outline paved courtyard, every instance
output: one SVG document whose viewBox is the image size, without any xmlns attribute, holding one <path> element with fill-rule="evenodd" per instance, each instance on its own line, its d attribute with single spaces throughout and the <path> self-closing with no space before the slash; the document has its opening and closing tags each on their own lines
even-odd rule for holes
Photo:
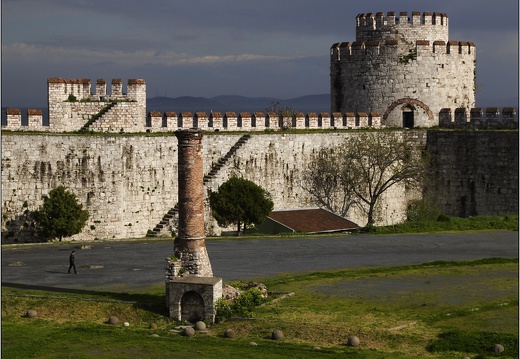
<svg viewBox="0 0 520 359">
<path fill-rule="evenodd" d="M 467 260 L 483 258 L 519 258 L 518 232 L 506 231 L 486 231 L 482 232 L 391 235 L 354 235 L 319 237 L 299 237 L 278 239 L 216 240 L 209 239 L 206 243 L 214 274 L 225 281 L 238 280 L 252 280 L 277 274 L 346 268 L 408 265 L 440 260 Z M 108 241 L 35 245 L 2 246 L 2 284 L 69 289 L 102 290 L 116 291 L 134 290 L 164 283 L 166 258 L 173 254 L 173 239 L 131 242 Z M 69 253 L 76 249 L 76 262 L 79 274 L 67 274 Z"/>
</svg>

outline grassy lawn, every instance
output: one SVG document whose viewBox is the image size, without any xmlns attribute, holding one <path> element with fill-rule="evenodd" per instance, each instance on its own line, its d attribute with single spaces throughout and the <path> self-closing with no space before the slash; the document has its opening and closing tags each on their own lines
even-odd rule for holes
<svg viewBox="0 0 520 359">
<path fill-rule="evenodd" d="M 237 357 L 258 358 L 440 358 L 485 357 L 518 358 L 518 260 L 493 259 L 487 260 L 456 262 L 438 262 L 403 267 L 352 269 L 281 276 L 262 280 L 276 299 L 256 308 L 252 319 L 230 320 L 211 326 L 208 333 L 198 333 L 193 337 L 182 336 L 178 331 L 179 324 L 166 317 L 163 286 L 137 293 L 87 292 L 48 292 L 2 287 L 2 358 L 233 358 Z M 488 348 L 497 342 L 506 348 L 500 355 L 489 352 Z M 278 341 L 269 338 L 275 328 L 283 331 L 286 339 Z M 352 334 L 360 339 L 360 347 L 345 346 Z M 223 332 L 231 327 L 237 335 L 232 339 L 224 338 Z M 36 319 L 23 317 L 29 308 L 38 312 Z M 117 316 L 121 324 L 111 325 L 105 323 L 110 316 Z M 148 329 L 152 322 L 157 324 L 158 329 Z M 282 292 L 295 295 L 280 297 Z M 122 322 L 130 322 L 130 327 L 123 326 Z"/>
</svg>

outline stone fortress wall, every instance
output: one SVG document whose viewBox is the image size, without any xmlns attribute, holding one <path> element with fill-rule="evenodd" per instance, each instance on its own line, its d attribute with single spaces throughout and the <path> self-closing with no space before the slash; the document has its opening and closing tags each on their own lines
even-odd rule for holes
<svg viewBox="0 0 520 359">
<path fill-rule="evenodd" d="M 119 135 L 87 136 L 60 134 L 15 134 L 3 133 L 2 138 L 2 195 L 3 235 L 15 229 L 9 223 L 18 223 L 18 227 L 30 226 L 23 214 L 38 208 L 42 203 L 42 197 L 58 185 L 63 185 L 74 193 L 91 215 L 88 223 L 81 234 L 75 235 L 72 239 L 104 239 L 144 237 L 177 202 L 177 138 L 171 134 L 160 135 Z M 473 215 L 518 213 L 518 133 L 514 131 L 493 131 L 403 130 L 402 135 L 412 142 L 433 152 L 440 185 L 435 190 L 435 196 L 446 213 L 453 215 Z M 232 175 L 239 175 L 256 183 L 270 192 L 276 209 L 313 207 L 301 185 L 301 175 L 312 155 L 324 147 L 335 146 L 353 136 L 358 136 L 355 130 L 334 133 L 309 133 L 305 134 L 261 133 L 252 135 L 218 172 L 205 185 L 205 195 L 211 190 L 215 190 Z M 204 173 L 208 174 L 214 166 L 242 138 L 240 134 L 207 134 L 203 138 Z M 382 215 L 377 224 L 392 224 L 404 219 L 406 207 L 418 194 L 403 187 L 396 187 L 385 195 Z M 217 234 L 221 231 L 206 208 L 206 234 Z M 348 218 L 363 226 L 366 220 L 360 213 L 352 212 Z"/>
<path fill-rule="evenodd" d="M 475 105 L 476 47 L 472 42 L 449 40 L 448 18 L 446 14 L 423 12 L 412 12 L 411 17 L 405 12 L 401 12 L 398 17 L 393 11 L 386 14 L 380 13 L 359 14 L 356 19 L 356 42 L 341 42 L 333 44 L 330 51 L 331 91 L 331 108 L 333 112 L 355 111 L 359 109 L 370 112 L 378 112 L 381 116 L 381 123 L 394 127 L 431 127 L 439 125 L 439 115 L 442 109 L 464 108 L 469 112 Z"/>
</svg>

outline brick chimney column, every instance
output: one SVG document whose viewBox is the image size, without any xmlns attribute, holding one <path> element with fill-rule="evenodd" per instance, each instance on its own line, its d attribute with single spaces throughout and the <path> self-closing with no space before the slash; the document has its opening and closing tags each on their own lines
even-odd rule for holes
<svg viewBox="0 0 520 359">
<path fill-rule="evenodd" d="M 193 275 L 201 277 L 212 277 L 213 275 L 205 244 L 204 221 L 204 198 L 202 141 L 203 131 L 192 129 L 187 130 L 180 130 L 175 132 L 178 142 L 178 203 L 179 215 L 178 236 L 174 242 L 174 255 L 182 261 L 182 276 Z"/>
</svg>

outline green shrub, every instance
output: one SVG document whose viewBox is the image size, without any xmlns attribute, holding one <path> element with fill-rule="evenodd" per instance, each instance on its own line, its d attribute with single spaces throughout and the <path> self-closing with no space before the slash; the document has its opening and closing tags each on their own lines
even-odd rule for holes
<svg viewBox="0 0 520 359">
<path fill-rule="evenodd" d="M 215 323 L 219 323 L 233 316 L 232 302 L 226 300 L 221 298 L 216 303 L 215 310 L 216 308 Z"/>
<path fill-rule="evenodd" d="M 437 206 L 430 201 L 423 199 L 424 200 L 419 200 L 411 202 L 408 206 L 406 213 L 408 221 L 415 221 L 436 220 L 441 213 Z"/>
<path fill-rule="evenodd" d="M 442 213 L 437 217 L 437 221 L 440 222 L 450 222 L 450 217 L 447 215 L 443 213 Z"/>
<path fill-rule="evenodd" d="M 261 291 L 257 288 L 252 288 L 243 292 L 232 302 L 227 300 L 219 299 L 216 304 L 216 313 L 215 322 L 221 322 L 234 316 L 241 317 L 252 317 L 254 308 L 266 302 L 268 300 L 262 297 Z"/>
</svg>

